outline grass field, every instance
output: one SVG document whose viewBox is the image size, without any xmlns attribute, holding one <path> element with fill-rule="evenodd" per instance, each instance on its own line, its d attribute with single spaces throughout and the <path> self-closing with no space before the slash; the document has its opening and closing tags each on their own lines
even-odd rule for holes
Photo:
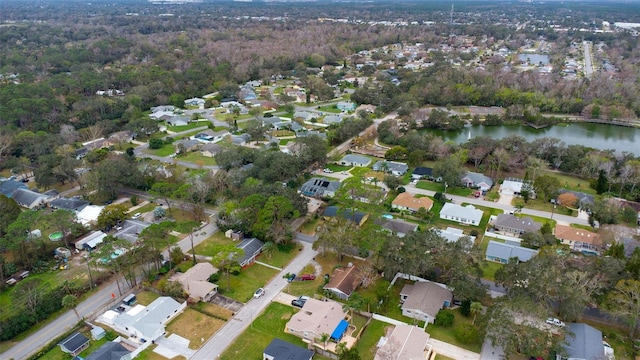
<svg viewBox="0 0 640 360">
<path fill-rule="evenodd" d="M 175 153 L 175 149 L 173 144 L 166 144 L 161 147 L 162 148 L 156 149 L 151 149 L 149 148 L 145 150 L 146 153 L 157 156 L 165 157 Z"/>
<path fill-rule="evenodd" d="M 177 317 L 167 325 L 166 330 L 167 334 L 174 333 L 190 340 L 189 347 L 190 348 L 195 350 L 200 348 L 206 340 L 207 340 L 225 324 L 225 321 L 204 314 L 193 309 L 187 308 Z"/>
<path fill-rule="evenodd" d="M 503 267 L 503 265 L 495 262 L 489 261 L 483 261 L 481 264 L 481 268 L 483 272 L 482 278 L 493 281 L 495 280 L 495 274 L 499 269 Z"/>
<path fill-rule="evenodd" d="M 203 120 L 205 121 L 198 121 L 190 122 L 190 123 L 186 125 L 176 126 L 169 126 L 166 128 L 170 131 L 175 132 L 180 132 L 208 126 L 211 122 L 207 120 Z"/>
<path fill-rule="evenodd" d="M 319 111 L 331 113 L 339 113 L 343 112 L 339 109 L 338 109 L 336 105 L 329 105 L 325 106 L 318 106 L 317 109 Z"/>
<path fill-rule="evenodd" d="M 144 291 L 136 294 L 137 303 L 143 305 L 147 306 L 148 305 L 159 297 L 159 295 L 153 292 L 148 291 Z"/>
<path fill-rule="evenodd" d="M 226 274 L 222 274 L 218 283 L 220 292 L 224 295 L 244 303 L 250 300 L 257 288 L 265 286 L 278 272 L 277 270 L 258 264 L 254 264 L 242 270 L 239 275 L 230 275 L 230 290 L 227 292 L 227 279 Z"/>
<path fill-rule="evenodd" d="M 156 345 L 151 345 L 150 347 L 141 352 L 140 353 L 136 358 L 136 360 L 187 360 L 182 356 L 178 356 L 171 359 L 168 359 L 154 352 L 153 353 L 153 349 L 158 346 Z"/>
<path fill-rule="evenodd" d="M 392 325 L 376 320 L 372 320 L 369 324 L 365 329 L 359 340 L 356 345 L 356 349 L 357 348 L 362 360 L 373 360 L 375 355 L 376 349 L 376 345 L 380 339 L 380 337 L 385 335 L 385 329 L 388 327 L 392 327 Z"/>
<path fill-rule="evenodd" d="M 450 310 L 454 315 L 454 321 L 452 327 L 444 327 L 433 324 L 429 324 L 426 329 L 427 333 L 429 333 L 431 337 L 466 349 L 480 354 L 482 342 L 481 338 L 478 342 L 470 344 L 461 343 L 454 335 L 455 328 L 465 328 L 471 326 L 472 319 L 464 317 L 458 309 L 455 310 Z"/>
<path fill-rule="evenodd" d="M 348 166 L 343 166 L 338 164 L 330 163 L 325 166 L 325 167 L 335 172 L 348 171 L 352 168 Z"/>
<path fill-rule="evenodd" d="M 216 165 L 215 158 L 204 156 L 198 151 L 193 151 L 183 155 L 177 157 L 178 160 L 193 163 L 199 166 L 211 166 Z"/>
<path fill-rule="evenodd" d="M 416 187 L 421 189 L 434 191 L 437 192 L 444 192 L 444 184 L 425 180 L 420 180 L 416 185 Z M 462 196 L 471 196 L 474 191 L 475 190 L 463 187 L 447 187 L 447 194 Z"/>
</svg>

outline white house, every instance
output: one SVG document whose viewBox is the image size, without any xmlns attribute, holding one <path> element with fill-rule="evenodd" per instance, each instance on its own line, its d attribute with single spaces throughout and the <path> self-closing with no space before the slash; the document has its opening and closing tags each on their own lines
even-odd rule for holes
<svg viewBox="0 0 640 360">
<path fill-rule="evenodd" d="M 349 166 L 366 167 L 371 163 L 371 159 L 365 156 L 354 154 L 346 154 L 339 162 L 339 164 L 345 166 Z"/>
<path fill-rule="evenodd" d="M 440 218 L 443 219 L 471 225 L 475 226 L 479 225 L 483 215 L 483 211 L 478 209 L 471 205 L 463 206 L 465 207 L 455 204 L 449 203 L 445 203 L 440 213 Z"/>
</svg>

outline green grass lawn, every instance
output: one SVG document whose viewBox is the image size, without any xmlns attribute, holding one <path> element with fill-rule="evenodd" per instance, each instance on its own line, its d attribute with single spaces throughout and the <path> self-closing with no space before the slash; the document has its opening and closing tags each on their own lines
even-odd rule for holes
<svg viewBox="0 0 640 360">
<path fill-rule="evenodd" d="M 177 159 L 181 161 L 191 162 L 197 165 L 205 165 L 209 166 L 216 165 L 215 158 L 203 156 L 199 151 L 195 151 L 187 153 L 188 154 L 178 156 Z"/>
<path fill-rule="evenodd" d="M 322 219 L 319 217 L 314 219 L 310 219 L 304 223 L 300 231 L 306 234 L 313 235 L 314 235 L 318 226 L 322 223 Z"/>
<path fill-rule="evenodd" d="M 99 340 L 95 340 L 91 339 L 91 335 L 89 327 L 84 327 L 79 331 L 85 336 L 90 339 L 90 343 L 89 347 L 79 354 L 80 357 L 85 358 L 90 354 L 96 350 L 105 343 L 116 338 L 117 334 L 111 331 L 107 331 L 105 337 Z M 39 360 L 67 360 L 72 359 L 72 356 L 62 351 L 59 346 L 56 346 L 43 355 L 39 357 Z"/>
<path fill-rule="evenodd" d="M 289 142 L 294 141 L 296 140 L 294 139 L 282 139 L 279 141 L 279 145 L 284 146 L 288 144 Z"/>
<path fill-rule="evenodd" d="M 385 336 L 385 328 L 393 326 L 384 322 L 376 320 L 372 320 L 369 324 L 365 329 L 363 334 L 361 336 L 356 345 L 356 349 L 357 348 L 362 360 L 373 360 L 375 355 L 376 350 L 376 346 L 381 336 Z"/>
<path fill-rule="evenodd" d="M 342 111 L 338 109 L 336 105 L 328 105 L 326 106 L 318 106 L 317 109 L 319 111 L 331 113 L 341 113 Z"/>
<path fill-rule="evenodd" d="M 596 191 L 590 187 L 589 181 L 584 179 L 579 178 L 575 176 L 563 173 L 551 171 L 542 171 L 536 174 L 536 177 L 540 175 L 547 175 L 552 176 L 556 178 L 560 181 L 560 186 L 570 190 L 579 191 L 590 194 L 595 195 Z"/>
<path fill-rule="evenodd" d="M 226 274 L 222 274 L 218 282 L 220 292 L 224 295 L 239 301 L 245 303 L 251 299 L 257 288 L 264 287 L 278 272 L 277 270 L 258 264 L 254 264 L 242 270 L 239 275 L 230 275 L 230 284 L 231 288 L 227 292 L 227 279 Z"/>
<path fill-rule="evenodd" d="M 426 180 L 421 180 L 415 185 L 417 188 L 439 192 L 444 192 L 444 184 Z M 475 190 L 463 187 L 447 187 L 447 194 L 467 197 L 472 195 Z"/>
<path fill-rule="evenodd" d="M 483 272 L 482 278 L 493 281 L 495 280 L 495 274 L 497 270 L 503 267 L 503 265 L 495 262 L 485 260 L 481 264 L 481 268 Z"/>
<path fill-rule="evenodd" d="M 296 311 L 293 308 L 279 303 L 271 303 L 262 314 L 257 317 L 250 327 L 241 334 L 226 350 L 221 356 L 221 360 L 254 359 L 261 359 L 264 350 L 274 338 L 278 338 L 293 344 L 306 348 L 306 344 L 299 338 L 293 335 L 284 332 L 286 324 Z M 313 359 L 327 359 L 316 354 Z"/>
<path fill-rule="evenodd" d="M 284 268 L 298 253 L 298 249 L 294 248 L 288 252 L 280 251 L 278 250 L 273 252 L 273 254 L 263 254 L 259 256 L 258 261 L 280 268 Z"/>
<path fill-rule="evenodd" d="M 352 168 L 348 166 L 343 166 L 338 164 L 330 163 L 324 166 L 327 168 L 335 172 L 348 171 Z"/>
<path fill-rule="evenodd" d="M 446 342 L 463 348 L 478 353 L 480 353 L 482 345 L 482 339 L 475 343 L 467 344 L 461 342 L 453 335 L 456 328 L 465 328 L 471 326 L 472 318 L 466 318 L 460 313 L 459 308 L 455 310 L 450 310 L 454 315 L 453 327 L 444 327 L 433 324 L 429 324 L 426 329 L 426 332 L 429 333 L 432 338 Z"/>
<path fill-rule="evenodd" d="M 203 121 L 198 121 L 190 122 L 190 123 L 186 125 L 176 126 L 169 126 L 166 128 L 170 131 L 175 132 L 180 132 L 202 127 L 207 127 L 211 122 L 207 120 Z"/>
<path fill-rule="evenodd" d="M 164 144 L 161 148 L 157 149 L 151 149 L 149 148 L 145 150 L 146 153 L 157 156 L 165 157 L 175 153 L 175 149 L 173 145 L 174 144 Z"/>
<path fill-rule="evenodd" d="M 212 256 L 216 255 L 221 245 L 231 244 L 234 243 L 230 238 L 226 238 L 224 232 L 218 231 L 205 240 L 195 247 L 195 252 L 199 255 Z"/>
</svg>

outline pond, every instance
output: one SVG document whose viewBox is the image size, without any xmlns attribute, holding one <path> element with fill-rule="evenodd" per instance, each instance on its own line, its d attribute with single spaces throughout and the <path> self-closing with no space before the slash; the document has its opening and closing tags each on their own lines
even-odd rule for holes
<svg viewBox="0 0 640 360">
<path fill-rule="evenodd" d="M 497 126 L 468 125 L 464 129 L 456 131 L 428 130 L 429 132 L 442 137 L 446 141 L 452 141 L 459 144 L 465 142 L 470 138 L 478 136 L 488 136 L 497 140 L 512 135 L 521 136 L 530 142 L 536 139 L 544 137 L 551 137 L 559 139 L 568 145 L 581 145 L 602 150 L 612 149 L 619 153 L 626 151 L 632 153 L 636 156 L 640 156 L 640 129 L 636 128 L 602 124 L 586 123 L 572 123 L 574 124 L 553 126 L 541 129 L 536 129 L 526 126 L 513 125 Z"/>
</svg>

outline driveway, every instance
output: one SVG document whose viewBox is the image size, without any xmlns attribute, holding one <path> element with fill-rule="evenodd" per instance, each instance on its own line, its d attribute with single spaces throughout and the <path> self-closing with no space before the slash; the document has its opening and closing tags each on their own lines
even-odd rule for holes
<svg viewBox="0 0 640 360">
<path fill-rule="evenodd" d="M 168 338 L 161 337 L 155 342 L 159 345 L 152 351 L 168 359 L 172 359 L 178 356 L 183 356 L 187 359 L 191 358 L 195 352 L 195 350 L 189 349 L 188 345 L 190 341 L 180 336 L 175 334 L 171 334 Z"/>
<path fill-rule="evenodd" d="M 453 359 L 460 360 L 478 360 L 481 358 L 479 354 L 462 348 L 445 342 L 430 338 L 428 343 L 432 345 L 433 352 L 434 351 L 437 353 Z M 428 326 L 427 331 L 428 333 Z"/>
</svg>

